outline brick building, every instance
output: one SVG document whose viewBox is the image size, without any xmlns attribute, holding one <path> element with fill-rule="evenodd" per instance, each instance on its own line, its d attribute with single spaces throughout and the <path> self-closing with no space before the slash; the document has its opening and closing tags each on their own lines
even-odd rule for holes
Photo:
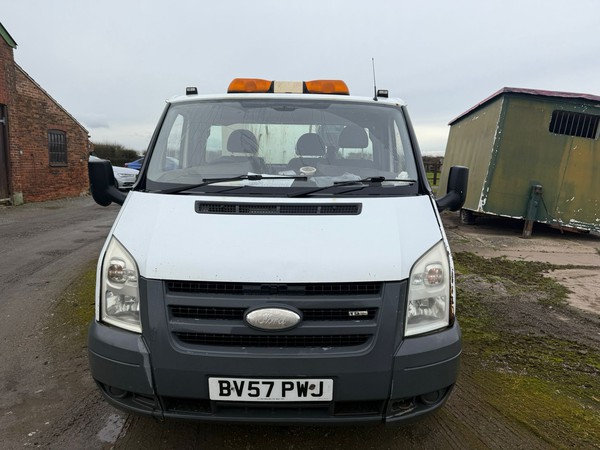
<svg viewBox="0 0 600 450">
<path fill-rule="evenodd" d="M 17 44 L 0 22 L 0 202 L 16 205 L 26 202 L 32 202 L 78 196 L 88 192 L 89 186 L 87 171 L 87 162 L 91 144 L 89 140 L 88 131 L 59 104 L 19 66 L 15 63 L 13 52 Z"/>
</svg>

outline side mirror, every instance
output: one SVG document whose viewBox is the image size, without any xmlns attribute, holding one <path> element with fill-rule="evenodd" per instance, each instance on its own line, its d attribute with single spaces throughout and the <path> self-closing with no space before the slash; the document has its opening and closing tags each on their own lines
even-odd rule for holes
<svg viewBox="0 0 600 450">
<path fill-rule="evenodd" d="M 456 211 L 462 208 L 466 199 L 469 169 L 467 167 L 459 166 L 454 166 L 450 168 L 447 186 L 446 195 L 436 200 L 437 206 L 440 212 L 448 209 L 451 211 Z"/>
<path fill-rule="evenodd" d="M 110 161 L 103 160 L 88 161 L 88 171 L 90 183 L 90 187 L 93 198 L 100 206 L 108 206 L 113 202 L 122 205 L 126 199 L 126 194 L 118 190 L 114 184 L 114 174 Z"/>
</svg>

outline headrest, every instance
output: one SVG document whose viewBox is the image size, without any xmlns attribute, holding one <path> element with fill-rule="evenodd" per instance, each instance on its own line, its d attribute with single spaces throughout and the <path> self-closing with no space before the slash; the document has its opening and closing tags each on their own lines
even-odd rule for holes
<svg viewBox="0 0 600 450">
<path fill-rule="evenodd" d="M 363 149 L 368 147 L 368 138 L 367 134 L 364 129 L 356 125 L 350 125 L 345 127 L 342 131 L 339 136 L 338 145 L 339 148 L 359 148 Z"/>
<path fill-rule="evenodd" d="M 240 129 L 232 132 L 228 139 L 227 146 L 227 150 L 232 153 L 252 153 L 254 154 L 258 152 L 258 143 L 255 135 L 251 131 L 247 130 Z"/>
<path fill-rule="evenodd" d="M 296 154 L 300 156 L 325 156 L 325 146 L 320 136 L 314 133 L 306 133 L 299 138 L 296 145 Z"/>
</svg>

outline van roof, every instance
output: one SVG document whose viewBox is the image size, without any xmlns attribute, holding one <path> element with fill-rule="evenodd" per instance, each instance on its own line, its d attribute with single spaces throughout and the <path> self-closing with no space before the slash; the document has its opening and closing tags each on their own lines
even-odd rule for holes
<svg viewBox="0 0 600 450">
<path fill-rule="evenodd" d="M 191 95 L 181 95 L 175 96 L 167 100 L 168 103 L 191 103 L 199 101 L 220 100 L 229 100 L 233 99 L 238 100 L 247 99 L 276 100 L 325 100 L 339 102 L 345 102 L 377 104 L 382 104 L 390 106 L 405 106 L 406 104 L 402 99 L 396 98 L 378 98 L 375 100 L 371 97 L 344 95 L 320 94 L 285 94 L 263 93 L 233 93 L 229 94 L 219 94 L 201 95 L 197 94 Z"/>
</svg>

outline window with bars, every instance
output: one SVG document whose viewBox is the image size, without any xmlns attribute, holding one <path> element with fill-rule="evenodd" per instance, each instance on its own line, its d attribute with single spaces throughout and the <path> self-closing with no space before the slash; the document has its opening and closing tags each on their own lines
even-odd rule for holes
<svg viewBox="0 0 600 450">
<path fill-rule="evenodd" d="M 60 130 L 48 130 L 48 137 L 49 161 L 50 166 L 67 166 L 67 144 L 66 133 Z"/>
<path fill-rule="evenodd" d="M 553 111 L 549 127 L 550 133 L 565 135 L 594 139 L 598 139 L 599 135 L 599 130 L 600 116 L 575 112 L 560 110 Z"/>
</svg>

